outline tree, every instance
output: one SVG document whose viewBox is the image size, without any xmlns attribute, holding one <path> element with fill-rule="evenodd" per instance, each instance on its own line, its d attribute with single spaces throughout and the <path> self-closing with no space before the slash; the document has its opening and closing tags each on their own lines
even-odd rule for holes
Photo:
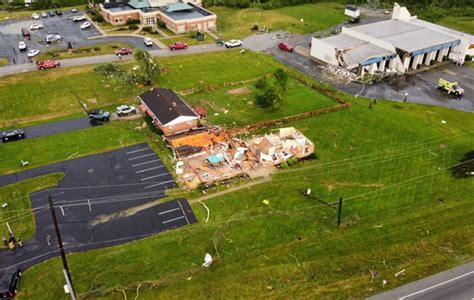
<svg viewBox="0 0 474 300">
<path fill-rule="evenodd" d="M 255 96 L 255 103 L 261 107 L 268 108 L 272 108 L 277 107 L 279 103 L 281 100 L 281 96 L 277 93 L 273 87 L 266 87 L 263 91 Z"/>
<path fill-rule="evenodd" d="M 156 60 L 152 58 L 150 54 L 146 51 L 142 49 L 137 49 L 134 54 L 134 57 L 139 66 L 137 73 L 137 78 L 141 80 L 145 85 L 151 85 L 155 76 L 159 73 L 159 66 Z"/>
<path fill-rule="evenodd" d="M 278 86 L 281 94 L 286 93 L 287 89 L 288 75 L 283 69 L 278 69 L 274 74 Z"/>
</svg>

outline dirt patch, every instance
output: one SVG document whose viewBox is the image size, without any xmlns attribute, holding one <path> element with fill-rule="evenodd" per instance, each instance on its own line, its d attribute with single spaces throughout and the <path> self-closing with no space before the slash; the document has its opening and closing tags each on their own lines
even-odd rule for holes
<svg viewBox="0 0 474 300">
<path fill-rule="evenodd" d="M 381 188 L 386 186 L 382 183 L 368 183 L 348 182 L 321 182 L 322 185 L 326 186 L 329 192 L 333 191 L 335 188 L 340 187 L 355 187 L 374 188 Z"/>
<path fill-rule="evenodd" d="M 227 94 L 232 95 L 246 95 L 251 93 L 252 91 L 247 87 L 242 87 L 240 88 L 234 89 L 227 91 Z"/>
</svg>

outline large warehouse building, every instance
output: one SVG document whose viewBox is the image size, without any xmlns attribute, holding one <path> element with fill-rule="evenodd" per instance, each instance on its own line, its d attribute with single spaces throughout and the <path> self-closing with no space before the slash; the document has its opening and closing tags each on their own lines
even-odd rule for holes
<svg viewBox="0 0 474 300">
<path fill-rule="evenodd" d="M 420 64 L 429 65 L 434 61 L 440 61 L 449 56 L 462 64 L 465 59 L 466 55 L 474 56 L 474 36 L 424 21 L 420 20 L 415 16 L 411 16 L 406 7 L 402 7 L 395 3 L 392 18 L 388 20 L 354 27 L 343 27 L 339 35 L 321 39 L 313 38 L 311 48 L 311 56 L 326 63 L 340 66 L 355 72 L 362 77 L 366 73 L 383 72 L 389 70 L 403 73 L 410 69 L 416 69 Z"/>
</svg>

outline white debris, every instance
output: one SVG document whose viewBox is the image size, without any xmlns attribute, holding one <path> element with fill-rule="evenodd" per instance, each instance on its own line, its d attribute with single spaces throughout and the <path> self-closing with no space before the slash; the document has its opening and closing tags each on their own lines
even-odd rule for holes
<svg viewBox="0 0 474 300">
<path fill-rule="evenodd" d="M 443 124 L 444 124 L 448 123 L 444 120 L 441 120 L 442 125 Z"/>
<path fill-rule="evenodd" d="M 208 253 L 206 253 L 204 260 L 204 262 L 202 266 L 207 268 L 208 267 L 212 264 L 213 260 L 211 255 Z"/>
</svg>

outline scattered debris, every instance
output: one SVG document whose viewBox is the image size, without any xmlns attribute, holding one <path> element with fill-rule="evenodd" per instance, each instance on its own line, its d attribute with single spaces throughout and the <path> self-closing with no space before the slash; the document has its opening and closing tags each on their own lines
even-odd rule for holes
<svg viewBox="0 0 474 300">
<path fill-rule="evenodd" d="M 270 204 L 269 200 L 265 199 L 262 201 L 263 204 L 268 205 Z"/>
<path fill-rule="evenodd" d="M 212 256 L 208 253 L 206 253 L 202 267 L 206 267 L 207 268 L 211 265 L 213 261 Z"/>
<path fill-rule="evenodd" d="M 206 217 L 205 222 L 206 224 L 209 220 L 210 215 L 210 211 L 206 204 L 201 201 L 198 202 L 202 205 L 203 205 L 207 212 L 207 216 Z"/>
<path fill-rule="evenodd" d="M 404 275 L 405 271 L 405 269 L 402 269 L 402 270 L 396 273 L 395 276 L 396 277 L 401 276 L 399 275 Z"/>
</svg>

